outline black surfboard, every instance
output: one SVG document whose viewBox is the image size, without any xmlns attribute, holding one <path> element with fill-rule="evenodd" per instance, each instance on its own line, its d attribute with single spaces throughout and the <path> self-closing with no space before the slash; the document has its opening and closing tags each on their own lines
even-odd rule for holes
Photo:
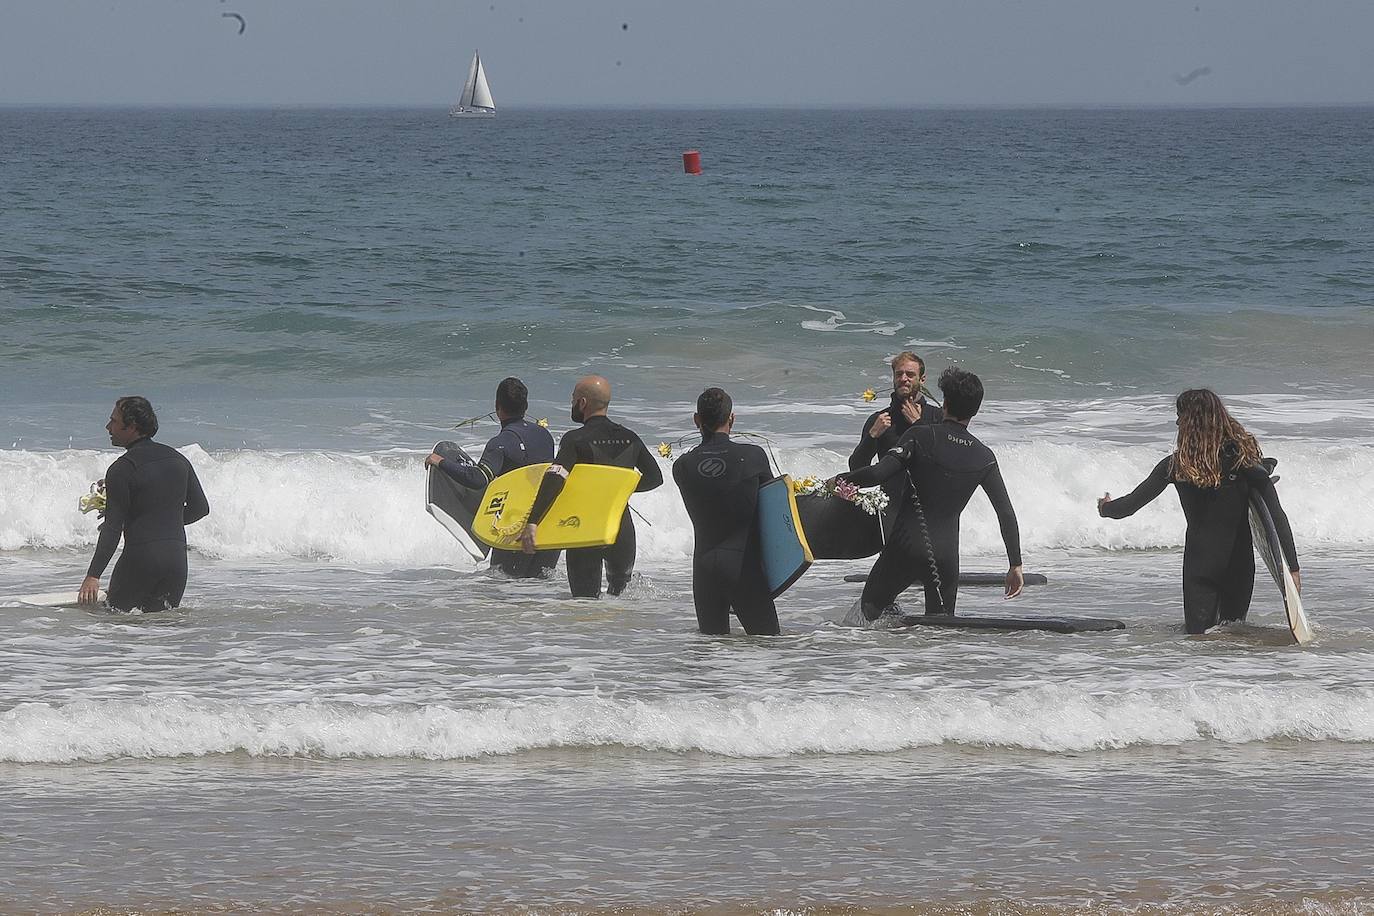
<svg viewBox="0 0 1374 916">
<path fill-rule="evenodd" d="M 814 559 L 858 559 L 874 556 L 881 551 L 883 544 L 881 524 L 877 516 L 870 515 L 846 499 L 798 494 L 796 500 L 799 518 Z"/>
<path fill-rule="evenodd" d="M 962 586 L 993 586 L 1000 587 L 1005 585 L 1005 573 L 975 572 L 961 572 L 958 583 Z M 1044 574 L 1026 573 L 1023 576 L 1025 586 L 1047 584 L 1047 578 Z M 868 574 L 864 573 L 845 575 L 844 581 L 848 583 L 862 583 L 867 581 Z M 923 581 L 918 578 L 917 583 Z"/>
<path fill-rule="evenodd" d="M 471 525 L 480 507 L 485 488 L 475 489 L 463 486 L 436 467 L 428 467 L 426 483 L 426 509 L 464 548 L 477 561 L 489 555 L 490 547 L 478 540 L 472 533 Z M 466 464 L 474 463 L 462 448 L 452 441 L 441 441 L 435 445 L 433 451 L 442 457 Z"/>
<path fill-rule="evenodd" d="M 1117 630 L 1125 628 L 1125 623 L 1117 619 L 1080 617 L 1004 617 L 953 615 L 901 615 L 899 627 L 930 627 L 1006 631 L 1046 631 L 1058 633 L 1070 633 Z"/>
</svg>

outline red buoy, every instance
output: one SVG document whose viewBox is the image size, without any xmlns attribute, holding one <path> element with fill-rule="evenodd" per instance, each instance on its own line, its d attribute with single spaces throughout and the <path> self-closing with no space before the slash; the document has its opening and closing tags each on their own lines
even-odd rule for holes
<svg viewBox="0 0 1374 916">
<path fill-rule="evenodd" d="M 683 160 L 684 172 L 690 174 L 701 174 L 702 170 L 701 165 L 701 158 L 698 150 L 688 150 L 683 153 Z"/>
</svg>

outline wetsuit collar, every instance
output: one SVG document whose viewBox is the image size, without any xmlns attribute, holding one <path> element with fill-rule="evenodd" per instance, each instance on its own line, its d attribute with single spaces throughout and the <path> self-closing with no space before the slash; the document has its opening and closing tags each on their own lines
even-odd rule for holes
<svg viewBox="0 0 1374 916">
<path fill-rule="evenodd" d="M 591 425 L 594 421 L 598 421 L 608 423 L 610 422 L 609 417 L 605 414 L 598 414 L 592 416 L 586 417 L 583 422 L 583 425 Z"/>
<path fill-rule="evenodd" d="M 520 416 L 507 418 L 500 421 L 501 427 L 504 428 L 513 423 L 525 420 L 525 416 Z"/>
</svg>

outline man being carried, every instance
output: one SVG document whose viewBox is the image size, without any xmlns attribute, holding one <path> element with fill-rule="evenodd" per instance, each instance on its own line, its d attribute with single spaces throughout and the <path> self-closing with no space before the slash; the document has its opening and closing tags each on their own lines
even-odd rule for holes
<svg viewBox="0 0 1374 916">
<path fill-rule="evenodd" d="M 210 514 L 208 502 L 190 462 L 173 448 L 153 441 L 159 425 L 151 404 L 143 397 L 124 397 L 117 400 L 106 427 L 112 444 L 127 450 L 109 466 L 104 479 L 106 504 L 95 553 L 79 590 L 79 602 L 93 605 L 98 599 L 100 578 L 123 537 L 124 549 L 111 575 L 107 599 L 110 606 L 120 610 L 158 611 L 180 605 L 188 576 L 186 526 Z"/>
<path fill-rule="evenodd" d="M 554 453 L 553 439 L 548 430 L 525 419 L 528 406 L 528 390 L 519 378 L 508 377 L 498 385 L 495 398 L 495 413 L 502 427 L 500 432 L 488 442 L 477 464 L 467 464 L 432 453 L 426 459 L 426 464 L 437 468 L 461 485 L 476 490 L 481 490 L 496 477 L 525 466 L 552 461 Z M 519 551 L 493 549 L 490 554 L 491 566 L 513 578 L 538 578 L 547 576 L 557 562 L 559 551 L 551 550 L 529 554 Z"/>
<path fill-rule="evenodd" d="M 756 514 L 759 487 L 773 477 L 767 456 L 759 446 L 730 441 L 734 417 L 731 397 L 721 388 L 708 388 L 699 396 L 693 421 L 702 434 L 702 443 L 679 458 L 673 465 L 673 475 L 694 528 L 693 599 L 701 633 L 726 635 L 730 633 L 729 616 L 732 609 L 749 635 L 778 635 L 780 626 L 763 569 Z"/>
<path fill-rule="evenodd" d="M 874 621 L 893 605 L 897 596 L 919 578 L 924 581 L 927 614 L 955 614 L 959 572 L 959 533 L 961 513 L 976 489 L 982 486 L 996 511 L 1009 562 L 1004 594 L 1009 598 L 1020 594 L 1023 584 L 1018 524 L 994 454 L 966 428 L 980 407 L 985 391 L 977 375 L 953 366 L 940 375 L 939 387 L 944 396 L 944 420 L 937 425 L 913 425 L 876 465 L 839 475 L 860 487 L 879 484 L 905 473 L 913 485 L 908 503 L 899 507 L 893 532 L 867 579 L 860 604 L 865 618 Z"/>
<path fill-rule="evenodd" d="M 521 537 L 522 549 L 528 554 L 534 552 L 537 528 L 561 491 L 572 468 L 579 463 L 595 464 L 639 469 L 642 475 L 635 492 L 651 491 L 662 484 L 663 477 L 656 460 L 634 432 L 610 420 L 606 415 L 611 397 L 610 383 L 601 376 L 586 376 L 576 384 L 572 396 L 570 414 L 572 421 L 583 425 L 563 435 L 553 462 L 543 478 Z M 629 583 L 634 565 L 636 549 L 635 530 L 628 505 L 623 515 L 617 541 L 608 546 L 567 549 L 565 559 L 569 585 L 573 597 L 600 597 L 603 564 L 606 572 L 606 591 L 612 595 L 619 595 Z"/>
</svg>

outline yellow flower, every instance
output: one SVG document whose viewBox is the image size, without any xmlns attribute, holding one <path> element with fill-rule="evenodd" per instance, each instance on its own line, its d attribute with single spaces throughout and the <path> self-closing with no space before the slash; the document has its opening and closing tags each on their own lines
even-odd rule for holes
<svg viewBox="0 0 1374 916">
<path fill-rule="evenodd" d="M 871 402 L 875 400 L 877 395 L 873 388 L 868 388 L 862 393 L 862 397 L 865 402 Z"/>
<path fill-rule="evenodd" d="M 658 445 L 657 450 L 660 456 L 661 457 L 666 459 L 672 457 L 672 446 L 666 442 L 662 442 Z"/>
<path fill-rule="evenodd" d="M 541 418 L 536 421 L 538 426 L 544 428 L 548 428 L 548 422 L 547 418 Z"/>
</svg>

